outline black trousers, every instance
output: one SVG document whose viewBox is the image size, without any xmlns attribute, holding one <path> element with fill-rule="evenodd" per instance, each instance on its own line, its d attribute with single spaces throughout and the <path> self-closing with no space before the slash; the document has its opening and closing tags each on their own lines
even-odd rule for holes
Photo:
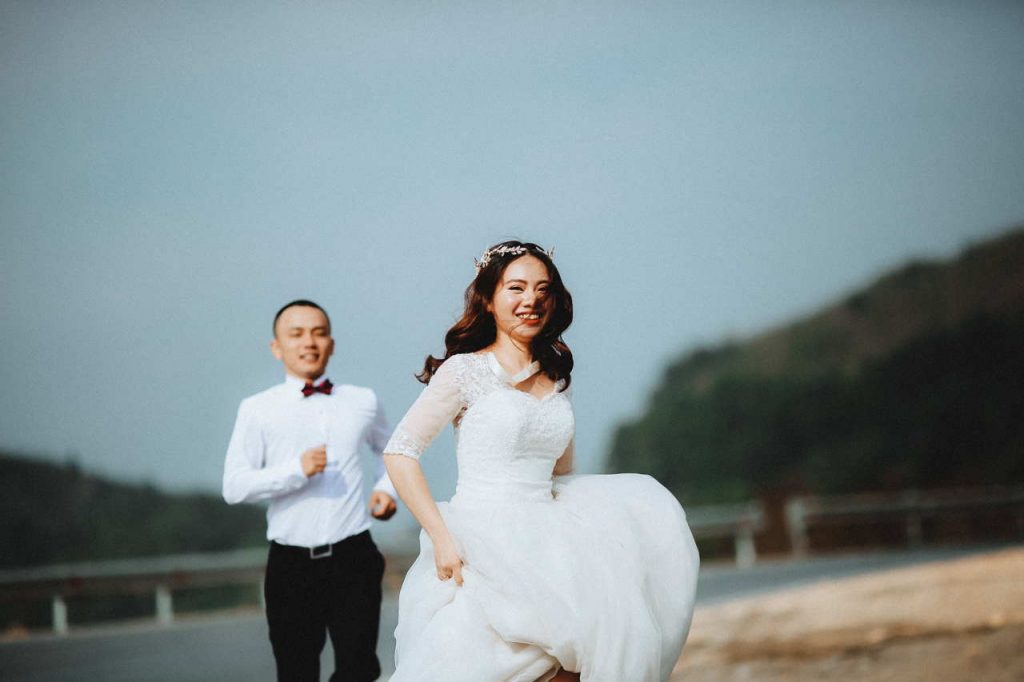
<svg viewBox="0 0 1024 682">
<path fill-rule="evenodd" d="M 275 658 L 278 682 L 320 682 L 320 656 L 329 632 L 336 660 L 331 682 L 371 682 L 379 677 L 381 670 L 376 654 L 381 602 L 381 583 L 385 561 L 371 538 L 367 531 L 334 544 L 329 557 L 311 558 L 309 549 L 270 543 L 264 589 L 270 638 Z"/>
</svg>

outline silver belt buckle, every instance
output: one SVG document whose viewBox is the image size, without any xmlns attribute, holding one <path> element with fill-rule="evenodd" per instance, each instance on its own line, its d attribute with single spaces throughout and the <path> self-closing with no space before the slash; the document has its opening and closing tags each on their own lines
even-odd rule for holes
<svg viewBox="0 0 1024 682">
<path fill-rule="evenodd" d="M 333 545 L 329 544 L 319 546 L 310 548 L 310 559 L 319 559 L 331 557 L 333 553 Z"/>
</svg>

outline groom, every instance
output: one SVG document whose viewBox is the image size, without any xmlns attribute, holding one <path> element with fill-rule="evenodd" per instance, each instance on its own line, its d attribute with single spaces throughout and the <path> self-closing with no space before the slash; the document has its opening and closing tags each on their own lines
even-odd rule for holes
<svg viewBox="0 0 1024 682">
<path fill-rule="evenodd" d="M 269 632 L 280 682 L 320 681 L 320 655 L 329 632 L 335 656 L 335 670 L 330 682 L 371 682 L 381 674 L 376 652 L 384 559 L 369 536 L 370 519 L 363 498 L 358 450 L 364 442 L 379 457 L 391 433 L 375 393 L 367 388 L 333 384 L 323 375 L 334 348 L 329 319 L 322 307 L 309 300 L 295 300 L 280 308 L 274 319 L 271 352 L 285 367 L 285 381 L 242 401 L 226 455 L 222 495 L 229 504 L 269 500 L 267 515 L 270 546 L 264 588 Z M 397 495 L 379 459 L 378 474 L 368 508 L 374 517 L 385 521 L 395 513 Z"/>
</svg>

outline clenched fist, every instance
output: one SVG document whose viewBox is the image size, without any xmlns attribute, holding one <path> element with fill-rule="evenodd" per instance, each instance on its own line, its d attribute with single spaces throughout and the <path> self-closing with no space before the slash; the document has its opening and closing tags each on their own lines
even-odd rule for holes
<svg viewBox="0 0 1024 682">
<path fill-rule="evenodd" d="M 397 505 L 394 499 L 389 495 L 380 491 L 373 491 L 370 498 L 369 507 L 371 514 L 376 518 L 380 520 L 388 520 L 394 515 L 397 509 Z"/>
<path fill-rule="evenodd" d="M 454 578 L 455 583 L 459 586 L 463 585 L 462 570 L 464 563 L 459 555 L 454 542 L 449 536 L 442 540 L 434 543 L 435 562 L 438 579 L 444 581 Z"/>
<path fill-rule="evenodd" d="M 307 477 L 311 477 L 324 471 L 327 463 L 326 445 L 321 445 L 305 451 L 301 458 L 302 470 Z"/>
</svg>

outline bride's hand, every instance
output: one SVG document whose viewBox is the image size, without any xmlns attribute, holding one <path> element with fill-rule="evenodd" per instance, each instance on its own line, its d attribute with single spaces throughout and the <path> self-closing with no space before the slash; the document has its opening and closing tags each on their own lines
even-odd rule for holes
<svg viewBox="0 0 1024 682">
<path fill-rule="evenodd" d="M 450 537 L 443 541 L 435 544 L 434 551 L 437 574 L 440 580 L 445 581 L 454 577 L 455 583 L 460 586 L 463 584 L 462 572 L 463 562 L 456 549 L 454 542 Z"/>
</svg>

